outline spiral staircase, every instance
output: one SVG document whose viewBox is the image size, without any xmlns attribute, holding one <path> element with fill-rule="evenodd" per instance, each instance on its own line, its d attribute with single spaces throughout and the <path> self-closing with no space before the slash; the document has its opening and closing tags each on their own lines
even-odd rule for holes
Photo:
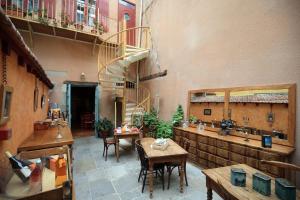
<svg viewBox="0 0 300 200">
<path fill-rule="evenodd" d="M 139 83 L 129 78 L 129 66 L 149 56 L 150 48 L 150 31 L 149 27 L 142 27 L 126 28 L 126 21 L 124 21 L 119 28 L 119 32 L 112 35 L 103 41 L 99 46 L 98 59 L 98 78 L 102 90 L 106 91 L 110 91 L 117 97 L 121 98 L 122 102 L 122 123 L 132 124 L 134 115 L 142 115 L 145 111 L 149 112 L 150 108 L 150 94 L 149 89 L 139 86 Z"/>
</svg>

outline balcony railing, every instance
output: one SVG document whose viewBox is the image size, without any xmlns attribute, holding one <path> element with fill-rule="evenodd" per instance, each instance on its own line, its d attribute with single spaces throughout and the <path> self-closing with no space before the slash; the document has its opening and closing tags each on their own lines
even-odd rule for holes
<svg viewBox="0 0 300 200">
<path fill-rule="evenodd" d="M 68 29 L 96 35 L 100 35 L 107 32 L 111 31 L 116 32 L 118 27 L 118 23 L 116 19 L 113 19 L 108 16 L 108 7 L 103 8 L 104 5 L 89 4 L 82 0 L 1 0 L 1 6 L 7 15 L 11 17 L 25 20 L 38 22 L 44 25 Z"/>
</svg>

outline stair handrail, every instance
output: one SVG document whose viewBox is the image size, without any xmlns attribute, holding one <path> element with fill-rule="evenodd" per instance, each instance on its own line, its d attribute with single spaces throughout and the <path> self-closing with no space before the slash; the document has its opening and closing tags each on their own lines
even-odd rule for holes
<svg viewBox="0 0 300 200">
<path fill-rule="evenodd" d="M 110 36 L 100 43 L 99 47 L 98 56 L 98 76 L 100 76 L 100 73 L 104 71 L 103 70 L 107 68 L 107 66 L 117 61 L 133 55 L 135 54 L 149 49 L 150 45 L 150 27 L 144 26 L 138 26 L 140 27 L 127 28 L 116 33 Z M 142 48 L 139 44 L 134 45 L 137 49 L 138 50 L 133 53 L 129 54 L 125 54 L 126 49 L 127 45 L 127 35 L 130 43 L 131 39 L 135 42 L 136 39 L 135 36 L 138 31 L 138 30 L 142 32 L 142 37 L 145 37 L 145 41 L 144 39 L 145 44 Z M 144 31 L 146 33 L 143 35 Z"/>
<path fill-rule="evenodd" d="M 144 96 L 143 93 L 145 94 L 145 97 L 141 99 L 140 103 L 138 99 L 137 100 L 137 104 L 135 108 L 131 114 L 131 124 L 133 124 L 133 120 L 134 120 L 133 118 L 136 113 L 137 113 L 138 109 L 143 108 L 145 112 L 150 112 L 150 108 L 151 94 L 149 89 L 145 87 L 140 86 L 138 89 L 142 91 L 139 91 L 139 95 L 142 96 Z"/>
</svg>

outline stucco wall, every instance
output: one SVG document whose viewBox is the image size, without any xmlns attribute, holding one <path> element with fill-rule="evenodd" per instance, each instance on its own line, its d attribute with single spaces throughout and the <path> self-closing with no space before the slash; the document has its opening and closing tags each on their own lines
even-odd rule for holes
<svg viewBox="0 0 300 200">
<path fill-rule="evenodd" d="M 297 83 L 297 105 L 296 152 L 293 156 L 293 162 L 300 165 L 300 108 L 299 104 L 300 90 L 300 0 L 273 0 L 269 1 L 253 0 L 229 0 L 225 1 L 219 0 L 191 0 L 187 1 L 175 0 L 169 0 L 159 1 L 155 0 L 144 16 L 144 26 L 148 21 L 151 28 L 154 45 L 162 70 L 168 69 L 168 76 L 143 83 L 152 90 L 152 96 L 160 94 L 160 116 L 165 119 L 170 119 L 178 104 L 182 104 L 186 112 L 187 98 L 187 91 L 193 89 L 227 87 L 261 85 L 288 83 Z M 158 68 L 149 62 L 147 66 L 149 71 L 156 72 Z"/>
<path fill-rule="evenodd" d="M 8 140 L 0 141 L 0 191 L 1 191 L 3 184 L 8 177 L 11 168 L 8 160 L 4 153 L 4 152 L 8 150 L 13 154 L 16 154 L 18 146 L 28 137 L 33 133 L 33 124 L 35 121 L 45 119 L 47 115 L 48 107 L 48 88 L 39 80 L 37 84 L 39 92 L 38 104 L 38 108 L 36 112 L 34 112 L 33 107 L 33 101 L 35 85 L 35 76 L 27 72 L 26 67 L 18 66 L 17 61 L 17 55 L 12 51 L 10 56 L 7 57 L 8 81 L 9 86 L 13 87 L 13 92 L 11 104 L 11 117 L 7 124 L 0 127 L 1 128 L 12 128 L 12 137 Z M 43 109 L 41 109 L 41 95 L 44 93 L 46 97 L 46 103 Z M 2 66 L 2 51 L 0 51 L 0 66 Z M 1 69 L 0 77 L 2 77 L 2 70 Z"/>
</svg>

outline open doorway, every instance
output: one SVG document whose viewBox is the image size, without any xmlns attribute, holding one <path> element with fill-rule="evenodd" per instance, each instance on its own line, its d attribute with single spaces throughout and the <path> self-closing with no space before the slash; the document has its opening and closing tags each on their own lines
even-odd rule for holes
<svg viewBox="0 0 300 200">
<path fill-rule="evenodd" d="M 71 85 L 71 117 L 71 127 L 73 135 L 73 136 L 77 137 L 88 136 L 94 135 L 95 109 L 95 92 L 96 86 L 89 86 Z"/>
</svg>

